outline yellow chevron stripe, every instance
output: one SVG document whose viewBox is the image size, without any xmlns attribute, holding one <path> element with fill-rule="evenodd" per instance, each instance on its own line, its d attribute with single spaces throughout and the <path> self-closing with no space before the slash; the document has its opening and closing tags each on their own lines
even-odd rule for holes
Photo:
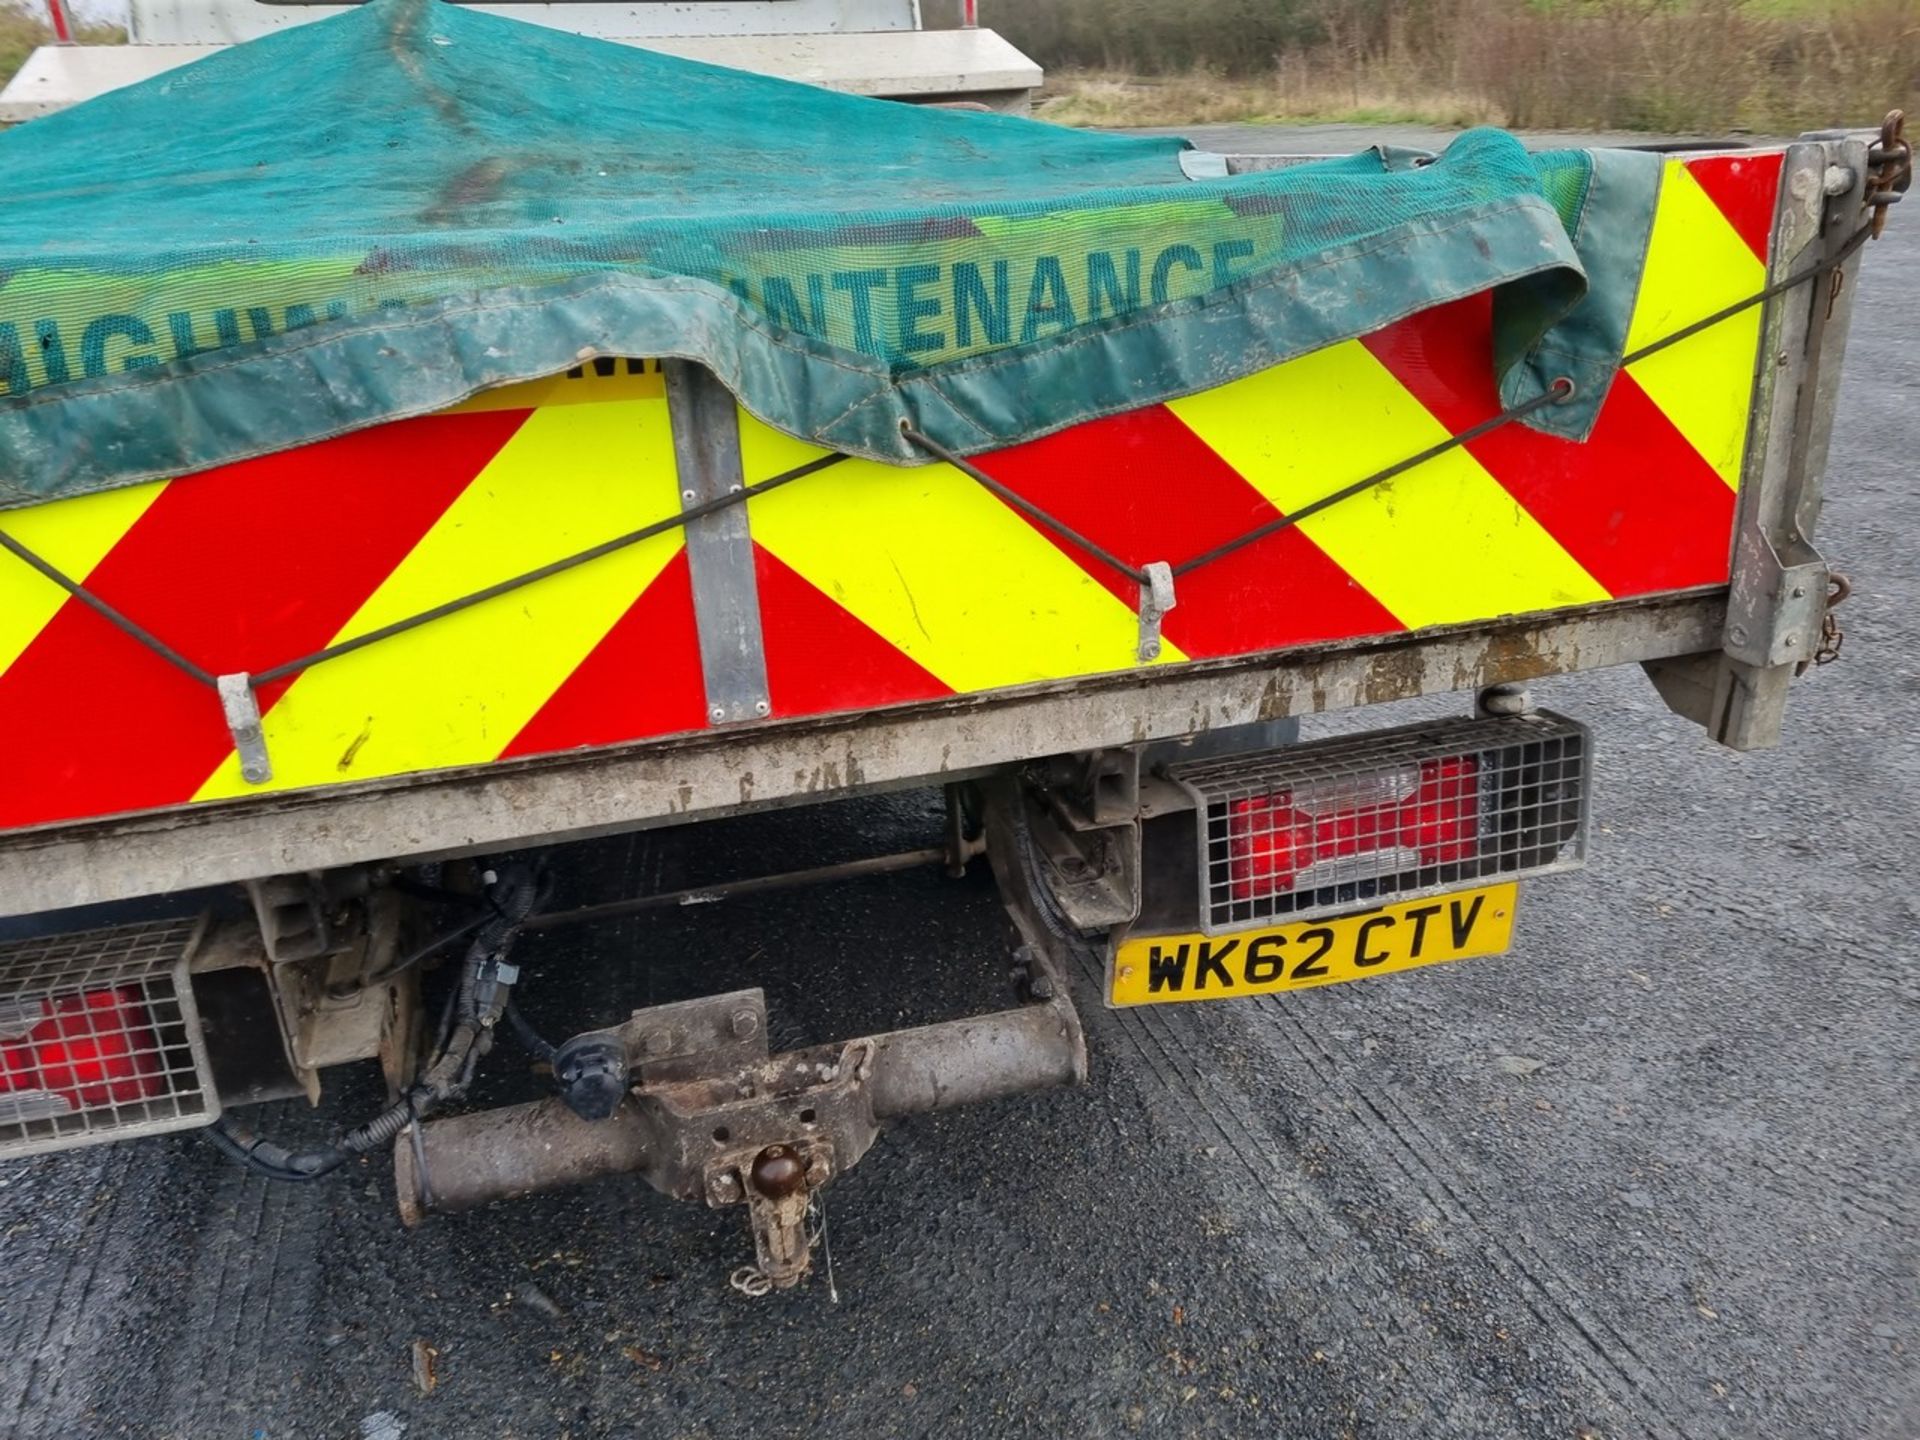
<svg viewBox="0 0 1920 1440">
<path fill-rule="evenodd" d="M 1762 289 L 1766 282 L 1766 269 L 1681 161 L 1666 164 L 1644 272 L 1627 342 L 1629 351 L 1674 332 Z M 1628 371 L 1729 486 L 1738 489 L 1745 447 L 1762 313 L 1756 306 L 1633 366 Z"/>
<path fill-rule="evenodd" d="M 516 409 L 545 408 L 558 405 L 595 404 L 623 400 L 663 399 L 665 394 L 664 373 L 658 360 L 640 362 L 646 367 L 642 373 L 629 373 L 625 359 L 617 361 L 614 374 L 602 376 L 586 361 L 579 376 L 564 373 L 481 392 L 442 413 L 472 413 Z"/>
<path fill-rule="evenodd" d="M 906 469 L 856 459 L 749 502 L 753 538 L 876 632 L 956 691 L 966 693 L 1036 681 L 1127 669 L 1136 663 L 1138 616 L 1005 505 L 959 471 L 943 465 Z M 763 480 L 826 452 L 776 432 L 742 413 L 742 453 L 748 481 Z M 1161 662 L 1187 658 L 1169 643 Z"/>
<path fill-rule="evenodd" d="M 141 517 L 169 482 L 157 481 L 0 513 L 0 528 L 74 580 L 82 581 Z M 4 673 L 67 600 L 65 592 L 13 556 L 0 552 L 0 675 Z"/>
<path fill-rule="evenodd" d="M 275 774 L 270 788 L 246 785 L 230 755 L 195 797 L 207 799 L 494 760 L 680 549 L 680 535 L 671 532 L 301 674 L 265 718 L 265 732 Z M 622 401 L 601 405 L 556 407 L 536 412 L 334 638 L 350 638 L 661 518 L 680 507 L 666 405 L 652 401 Z"/>
<path fill-rule="evenodd" d="M 1411 629 L 1608 599 L 1607 592 L 1462 448 L 1303 521 L 1302 531 Z M 1446 439 L 1449 432 L 1358 342 L 1342 343 L 1211 391 L 1171 403 L 1171 409 L 1284 514 Z"/>
</svg>

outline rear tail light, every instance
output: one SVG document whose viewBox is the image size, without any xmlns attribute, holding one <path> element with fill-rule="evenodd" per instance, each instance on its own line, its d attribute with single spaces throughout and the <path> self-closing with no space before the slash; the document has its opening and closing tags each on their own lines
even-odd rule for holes
<svg viewBox="0 0 1920 1440">
<path fill-rule="evenodd" d="M 140 994 L 130 988 L 116 987 L 40 1000 L 34 1006 L 15 1002 L 0 1012 L 0 1114 L 8 1105 L 27 1106 L 38 1100 L 72 1110 L 138 1102 L 160 1092 L 161 1051 Z"/>
<path fill-rule="evenodd" d="M 1483 881 L 1575 867 L 1583 861 L 1590 747 L 1584 726 L 1540 711 L 1529 715 L 1420 725 L 1176 767 L 1170 772 L 1199 806 L 1203 927 L 1212 930 L 1333 912 L 1387 897 L 1407 897 Z"/>
<path fill-rule="evenodd" d="M 0 943 L 0 1157 L 207 1123 L 218 1111 L 186 972 L 201 922 L 187 918 Z"/>
<path fill-rule="evenodd" d="M 1477 850 L 1480 818 L 1479 759 L 1471 755 L 1419 762 L 1341 781 L 1308 782 L 1267 794 L 1232 801 L 1228 807 L 1230 866 L 1234 899 L 1244 900 L 1371 879 L 1469 859 Z"/>
</svg>

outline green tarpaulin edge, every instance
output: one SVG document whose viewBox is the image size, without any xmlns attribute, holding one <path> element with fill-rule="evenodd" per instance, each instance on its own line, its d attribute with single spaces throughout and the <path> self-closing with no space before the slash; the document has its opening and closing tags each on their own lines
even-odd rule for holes
<svg viewBox="0 0 1920 1440">
<path fill-rule="evenodd" d="M 0 505 L 50 498 L 29 476 L 64 475 L 63 494 L 179 475 L 446 408 L 487 388 L 549 376 L 601 355 L 691 359 L 710 367 L 756 416 L 779 429 L 830 448 L 899 464 L 926 460 L 899 432 L 903 420 L 960 454 L 993 449 L 1099 417 L 1212 388 L 1441 303 L 1502 286 L 1496 302 L 1521 330 L 1536 335 L 1578 303 L 1587 290 L 1557 214 L 1543 198 L 1521 197 L 1457 217 L 1438 235 L 1425 223 L 1315 257 L 1313 264 L 1270 271 L 1210 295 L 1165 304 L 1061 337 L 902 375 L 881 361 L 779 329 L 723 287 L 689 277 L 606 274 L 555 286 L 507 289 L 339 321 L 133 373 L 31 393 L 0 408 Z M 1364 260 L 1370 283 L 1356 296 L 1349 267 Z"/>
<path fill-rule="evenodd" d="M 1589 282 L 1585 300 L 1552 326 L 1537 326 L 1529 316 L 1496 307 L 1495 360 L 1503 404 L 1520 405 L 1563 376 L 1576 384 L 1572 402 L 1536 412 L 1527 421 L 1533 427 L 1577 442 L 1589 435 L 1621 362 L 1640 289 L 1665 167 L 1662 155 L 1648 151 L 1590 150 L 1590 176 L 1576 217 L 1568 228 L 1574 249 Z"/>
</svg>

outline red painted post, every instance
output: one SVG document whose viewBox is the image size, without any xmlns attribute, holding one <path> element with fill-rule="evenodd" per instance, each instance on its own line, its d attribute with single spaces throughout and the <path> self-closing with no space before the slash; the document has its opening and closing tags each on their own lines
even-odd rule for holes
<svg viewBox="0 0 1920 1440">
<path fill-rule="evenodd" d="M 56 43 L 63 45 L 70 45 L 74 43 L 72 25 L 66 9 L 65 0 L 47 0 L 47 6 Z"/>
<path fill-rule="evenodd" d="M 978 20 L 978 0 L 962 0 L 962 23 L 964 28 L 977 28 Z"/>
</svg>

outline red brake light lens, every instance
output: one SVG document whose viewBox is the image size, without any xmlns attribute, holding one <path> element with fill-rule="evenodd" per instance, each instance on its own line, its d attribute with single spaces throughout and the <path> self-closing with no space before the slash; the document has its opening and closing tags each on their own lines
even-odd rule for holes
<svg viewBox="0 0 1920 1440">
<path fill-rule="evenodd" d="M 1470 860 L 1477 854 L 1481 827 L 1480 761 L 1475 754 L 1427 760 L 1334 781 L 1304 785 L 1231 802 L 1227 816 L 1232 897 L 1240 902 L 1314 890 Z"/>
<path fill-rule="evenodd" d="M 54 997 L 37 1001 L 42 1017 L 20 1033 L 0 1037 L 0 1094 L 31 1092 L 54 1096 L 74 1110 L 137 1102 L 157 1095 L 162 1087 L 161 1058 L 146 1008 L 137 990 L 121 987 Z"/>
</svg>

